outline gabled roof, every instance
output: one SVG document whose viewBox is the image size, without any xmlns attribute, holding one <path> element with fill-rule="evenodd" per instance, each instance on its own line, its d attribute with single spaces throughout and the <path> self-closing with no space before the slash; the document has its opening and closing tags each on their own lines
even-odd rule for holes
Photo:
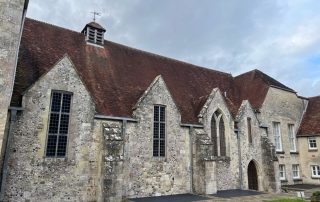
<svg viewBox="0 0 320 202">
<path fill-rule="evenodd" d="M 267 94 L 269 87 L 273 87 L 288 91 L 294 93 L 295 91 L 288 87 L 282 84 L 259 70 L 256 69 L 237 76 L 234 79 L 234 83 L 232 97 L 233 104 L 235 105 L 234 109 L 238 110 L 243 100 L 249 100 L 249 101 L 254 109 L 259 109 L 263 103 Z"/>
<path fill-rule="evenodd" d="M 298 137 L 309 136 L 320 136 L 320 96 L 315 96 L 317 97 L 313 97 L 309 98 L 307 109 L 303 117 L 300 128 L 297 134 Z"/>
<path fill-rule="evenodd" d="M 139 50 L 105 40 L 103 48 L 87 45 L 84 34 L 27 18 L 25 21 L 19 53 L 17 70 L 13 96 L 11 105 L 21 106 L 21 94 L 60 59 L 66 54 L 68 54 L 81 78 L 95 100 L 97 113 L 110 116 L 116 116 L 131 117 L 133 107 L 157 75 L 161 75 L 166 83 L 170 92 L 178 106 L 182 116 L 182 123 L 198 123 L 197 116 L 210 93 L 215 87 L 226 94 L 225 100 L 231 112 L 235 116 L 242 101 L 248 99 L 253 107 L 260 107 L 270 85 L 275 85 L 281 88 L 285 86 L 257 70 L 252 71 L 234 78 L 229 74 L 201 67 Z"/>
</svg>

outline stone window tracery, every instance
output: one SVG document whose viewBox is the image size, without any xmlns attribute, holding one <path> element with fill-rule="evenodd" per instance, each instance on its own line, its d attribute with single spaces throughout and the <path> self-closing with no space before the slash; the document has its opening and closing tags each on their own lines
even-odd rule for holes
<svg viewBox="0 0 320 202">
<path fill-rule="evenodd" d="M 213 145 L 213 155 L 216 156 L 226 156 L 226 147 L 225 130 L 224 121 L 222 117 L 222 113 L 221 112 L 217 110 L 213 115 L 211 121 L 211 138 Z"/>
</svg>

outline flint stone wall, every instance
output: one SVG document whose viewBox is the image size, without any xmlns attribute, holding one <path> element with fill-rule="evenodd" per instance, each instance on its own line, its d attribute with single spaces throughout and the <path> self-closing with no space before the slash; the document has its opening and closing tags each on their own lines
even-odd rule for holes
<svg viewBox="0 0 320 202">
<path fill-rule="evenodd" d="M 211 120 L 213 115 L 216 110 L 220 110 L 222 113 L 222 117 L 224 121 L 225 129 L 226 151 L 226 157 L 213 158 L 213 153 L 209 154 L 206 154 L 209 159 L 216 161 L 215 165 L 217 190 L 235 189 L 239 187 L 238 157 L 237 146 L 237 141 L 236 136 L 233 131 L 234 131 L 234 124 L 233 119 L 230 113 L 224 100 L 225 100 L 219 89 L 215 88 L 212 92 L 200 113 L 199 117 L 199 121 L 204 124 L 204 131 L 211 140 Z M 204 164 L 200 165 L 198 161 L 198 166 L 204 167 Z M 201 168 L 194 168 L 197 169 L 201 170 Z M 198 174 L 203 175 L 202 172 Z"/>
<path fill-rule="evenodd" d="M 0 152 L 2 148 L 2 143 L 6 125 L 7 119 L 7 114 L 10 104 L 14 81 L 15 72 L 16 68 L 16 62 L 17 54 L 19 49 L 20 33 L 23 16 L 24 0 L 1 0 L 0 3 L 0 67 L 0 129 Z"/>
<path fill-rule="evenodd" d="M 25 94 L 23 100 L 24 111 L 18 118 L 13 130 L 13 137 L 12 144 L 9 150 L 9 174 L 7 179 L 6 200 L 11 201 L 97 201 L 101 192 L 99 188 L 100 181 L 99 170 L 101 166 L 101 160 L 98 155 L 101 148 L 100 144 L 101 140 L 101 132 L 96 134 L 92 132 L 94 125 L 93 119 L 95 111 L 93 102 L 90 96 L 73 67 L 68 57 L 64 57 L 60 62 L 56 64 L 53 68 L 30 88 Z M 68 141 L 67 154 L 66 158 L 45 158 L 45 152 L 51 94 L 52 90 L 59 90 L 68 91 L 73 93 L 71 108 Z"/>
<path fill-rule="evenodd" d="M 125 162 L 125 168 L 127 182 L 125 191 L 128 197 L 134 197 L 155 196 L 177 194 L 190 193 L 190 175 L 189 132 L 188 128 L 184 128 L 180 127 L 181 119 L 181 115 L 162 78 L 158 76 L 145 93 L 134 111 L 134 116 L 138 121 L 138 123 L 128 124 L 126 133 L 129 143 L 125 150 L 126 154 L 124 158 Z M 166 105 L 166 157 L 153 157 L 153 111 L 154 105 Z"/>
<path fill-rule="evenodd" d="M 275 186 L 276 182 L 276 177 L 274 167 L 275 164 L 277 164 L 277 160 L 274 149 L 273 144 L 268 140 L 266 130 L 260 127 L 259 121 L 252 107 L 248 101 L 243 101 L 236 118 L 238 121 L 238 126 L 240 130 L 239 134 L 240 136 L 241 158 L 241 164 L 243 173 L 242 178 L 242 185 L 244 189 L 248 189 L 248 166 L 251 161 L 253 161 L 255 165 L 257 170 L 258 180 L 258 189 L 261 191 L 276 191 L 277 187 Z M 249 138 L 248 123 L 247 118 L 251 118 L 251 127 L 252 143 L 249 142 Z"/>
</svg>

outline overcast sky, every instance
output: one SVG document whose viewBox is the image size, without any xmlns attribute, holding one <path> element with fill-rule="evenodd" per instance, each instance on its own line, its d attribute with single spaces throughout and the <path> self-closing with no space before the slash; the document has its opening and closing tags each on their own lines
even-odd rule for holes
<svg viewBox="0 0 320 202">
<path fill-rule="evenodd" d="M 67 0 L 30 0 L 27 16 L 38 20 L 43 21 L 80 32 L 86 23 L 92 21 L 92 11 L 98 11 L 103 14 L 96 21 L 107 29 L 105 39 L 124 44 L 133 47 L 210 68 L 230 73 L 234 76 L 257 68 L 297 91 L 299 95 L 306 96 L 320 95 L 320 0 L 314 0 Z"/>
</svg>

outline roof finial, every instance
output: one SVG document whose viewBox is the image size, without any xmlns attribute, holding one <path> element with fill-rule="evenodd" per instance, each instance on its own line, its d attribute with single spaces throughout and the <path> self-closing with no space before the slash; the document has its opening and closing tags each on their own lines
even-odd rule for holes
<svg viewBox="0 0 320 202">
<path fill-rule="evenodd" d="M 93 20 L 95 23 L 96 17 L 97 16 L 101 16 L 101 13 L 99 12 L 94 11 L 90 13 L 94 14 L 93 15 Z"/>
</svg>

